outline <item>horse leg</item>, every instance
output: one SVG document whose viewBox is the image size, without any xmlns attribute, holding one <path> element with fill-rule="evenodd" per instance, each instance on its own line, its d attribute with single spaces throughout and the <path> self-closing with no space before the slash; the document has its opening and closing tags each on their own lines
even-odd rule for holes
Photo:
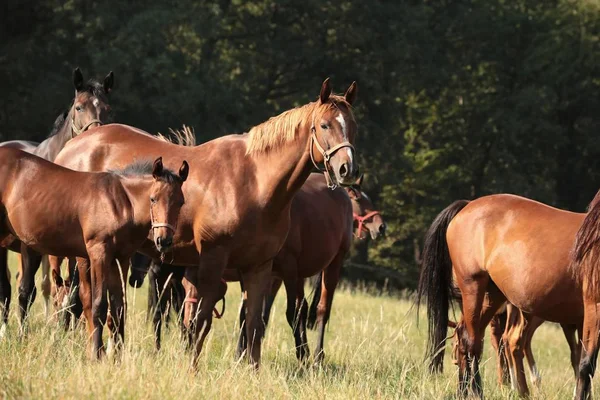
<svg viewBox="0 0 600 400">
<path fill-rule="evenodd" d="M 466 397 L 469 393 L 479 398 L 483 397 L 479 365 L 483 344 L 483 336 L 485 328 L 500 307 L 507 301 L 502 294 L 494 285 L 490 285 L 490 279 L 487 274 L 475 273 L 463 277 L 457 274 L 457 282 L 462 293 L 463 313 L 463 320 L 456 329 L 458 341 L 457 358 L 459 369 L 459 396 Z"/>
<path fill-rule="evenodd" d="M 527 322 L 524 334 L 525 337 L 524 342 L 524 346 L 525 356 L 527 360 L 530 370 L 530 377 L 532 382 L 534 386 L 539 388 L 541 384 L 541 376 L 537 368 L 533 354 L 531 346 L 533 336 L 535 332 L 544 322 L 544 320 L 538 317 L 528 314 L 523 313 L 523 315 L 527 321 Z"/>
<path fill-rule="evenodd" d="M 316 277 L 309 279 L 310 285 L 312 285 L 314 294 L 312 299 L 308 310 L 307 321 L 307 325 L 309 329 L 314 329 L 315 327 L 317 316 L 317 311 L 318 305 L 320 301 L 322 289 L 322 272 L 320 272 Z"/>
<path fill-rule="evenodd" d="M 49 255 L 44 255 L 41 262 L 42 268 L 42 280 L 41 284 L 42 292 L 44 300 L 44 305 L 45 313 L 46 317 L 49 317 L 50 311 L 50 299 L 51 291 L 50 270 Z"/>
<path fill-rule="evenodd" d="M 320 364 L 324 357 L 324 343 L 325 327 L 328 322 L 331 312 L 332 304 L 335 290 L 338 284 L 345 253 L 338 253 L 336 256 L 327 268 L 323 270 L 321 289 L 321 295 L 319 303 L 317 307 L 317 315 L 316 324 L 318 332 L 317 346 L 315 352 L 315 363 Z"/>
<path fill-rule="evenodd" d="M 116 351 L 119 352 L 124 344 L 125 323 L 126 305 L 126 282 L 129 266 L 129 258 L 122 258 L 116 263 L 112 263 L 111 267 L 108 271 L 107 282 L 107 287 L 109 295 L 111 319 L 113 323 L 111 329 Z"/>
<path fill-rule="evenodd" d="M 11 298 L 11 286 L 9 277 L 8 262 L 8 251 L 5 247 L 0 247 L 0 319 L 0 325 L 8 323 L 8 317 Z"/>
<path fill-rule="evenodd" d="M 82 313 L 82 304 L 80 299 L 78 295 L 79 279 L 79 272 L 77 268 L 77 263 L 75 258 L 71 257 L 68 260 L 69 282 L 70 282 L 69 293 L 69 298 L 68 302 L 70 309 L 71 313 L 68 314 L 71 316 L 77 321 L 80 317 Z"/>
<path fill-rule="evenodd" d="M 577 376 L 578 367 L 580 356 L 580 347 L 578 343 L 576 335 L 577 329 L 577 325 L 565 324 L 561 324 L 562 329 L 570 350 L 570 354 L 571 364 L 574 371 L 576 378 Z"/>
<path fill-rule="evenodd" d="M 242 281 L 240 281 L 241 295 L 241 302 L 239 310 L 239 329 L 240 329 L 235 355 L 235 360 L 239 360 L 245 353 L 247 349 L 246 323 L 246 293 Z"/>
<path fill-rule="evenodd" d="M 40 266 L 42 256 L 31 248 L 29 248 L 23 244 L 21 244 L 22 268 L 22 273 L 19 288 L 19 301 L 20 309 L 21 333 L 25 332 L 24 331 L 26 320 L 29 310 L 34 301 L 36 296 L 35 275 Z"/>
<path fill-rule="evenodd" d="M 281 278 L 273 276 L 272 280 L 270 293 L 266 296 L 264 305 L 263 310 L 263 319 L 265 326 L 269 323 L 270 315 L 274 301 L 279 290 L 283 282 Z"/>
<path fill-rule="evenodd" d="M 584 292 L 584 314 L 583 331 L 581 359 L 579 365 L 577 379 L 576 393 L 575 398 L 580 400 L 591 399 L 591 381 L 594 375 L 595 371 L 599 347 L 600 322 L 599 303 L 592 299 L 588 299 Z"/>
<path fill-rule="evenodd" d="M 169 283 L 172 279 L 171 275 L 164 265 L 160 266 L 156 271 L 155 264 L 151 266 L 153 273 L 149 280 L 153 289 L 152 292 L 151 299 L 149 296 L 149 308 L 151 303 L 153 304 L 152 308 L 153 312 L 153 323 L 155 339 L 155 347 L 157 351 L 161 349 L 161 335 L 163 322 L 166 312 L 169 299 L 167 292 L 170 292 L 170 287 Z"/>
<path fill-rule="evenodd" d="M 187 267 L 183 281 L 186 292 L 186 301 L 184 309 L 184 324 L 193 343 L 192 367 L 197 368 L 200 354 L 206 337 L 210 331 L 212 323 L 212 313 L 216 304 L 221 298 L 221 278 L 227 262 L 228 252 L 226 248 L 219 246 L 210 248 L 202 247 L 197 242 L 197 247 L 201 250 L 199 267 Z M 267 283 L 269 276 L 264 276 Z M 262 308 L 262 299 L 260 305 Z"/>
<path fill-rule="evenodd" d="M 92 314 L 93 332 L 92 339 L 93 343 L 92 354 L 92 359 L 99 359 L 103 357 L 105 350 L 102 338 L 103 326 L 107 322 L 108 306 L 108 299 L 107 292 L 108 286 L 109 270 L 113 259 L 112 255 L 107 254 L 107 248 L 103 245 L 96 245 L 86 249 L 90 258 L 91 285 L 92 301 Z"/>
<path fill-rule="evenodd" d="M 88 330 L 88 334 L 90 341 L 94 332 L 94 328 L 92 314 L 92 297 L 91 274 L 91 269 L 89 260 L 84 258 L 77 258 L 77 264 L 79 279 L 79 295 L 82 305 L 83 313 L 85 317 Z"/>
<path fill-rule="evenodd" d="M 498 383 L 501 385 L 509 383 L 509 378 L 508 363 L 505 352 L 506 345 L 503 339 L 503 335 L 506 327 L 507 316 L 506 312 L 502 312 L 495 315 L 490 322 L 490 329 L 491 343 L 497 355 L 497 367 Z"/>
<path fill-rule="evenodd" d="M 264 323 L 262 319 L 262 311 L 264 299 L 270 287 L 272 270 L 272 259 L 256 268 L 246 272 L 242 272 L 242 277 L 245 287 L 247 295 L 246 306 L 246 334 L 248 339 L 249 351 L 249 360 L 256 370 L 260 365 L 262 340 L 264 336 Z"/>
<path fill-rule="evenodd" d="M 524 349 L 526 346 L 527 334 L 526 336 L 527 322 L 528 322 L 523 313 L 516 307 L 509 303 L 507 306 L 507 329 L 505 338 L 507 358 L 510 364 L 511 387 L 515 390 L 522 396 L 527 396 L 529 392 L 526 379 L 523 360 L 525 355 Z"/>
</svg>

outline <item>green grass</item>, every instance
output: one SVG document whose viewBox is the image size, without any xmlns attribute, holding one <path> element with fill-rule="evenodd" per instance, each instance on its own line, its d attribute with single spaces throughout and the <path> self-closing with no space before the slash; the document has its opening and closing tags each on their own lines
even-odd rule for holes
<svg viewBox="0 0 600 400">
<path fill-rule="evenodd" d="M 418 327 L 410 302 L 386 296 L 376 297 L 365 292 L 343 289 L 336 293 L 332 317 L 325 339 L 326 358 L 322 368 L 300 368 L 295 358 L 292 335 L 284 316 L 284 292 L 278 296 L 264 343 L 261 371 L 255 373 L 243 362 L 234 362 L 234 352 L 237 335 L 236 317 L 240 293 L 236 284 L 230 284 L 227 297 L 228 308 L 223 320 L 215 320 L 201 357 L 199 373 L 189 372 L 190 356 L 182 347 L 177 330 L 173 325 L 165 332 L 162 351 L 154 352 L 152 329 L 146 321 L 146 290 L 128 290 L 129 310 L 126 332 L 126 343 L 121 360 L 88 361 L 86 333 L 82 326 L 74 331 L 65 332 L 58 328 L 55 320 L 45 318 L 41 296 L 33 307 L 28 338 L 18 339 L 16 300 L 14 296 L 8 330 L 0 343 L 0 396 L 7 398 L 127 398 L 160 399 L 166 398 L 271 399 L 297 398 L 302 399 L 367 399 L 376 398 L 425 399 L 453 398 L 456 388 L 457 372 L 447 353 L 444 374 L 436 377 L 426 374 L 423 354 L 426 337 L 426 320 Z M 567 345 L 557 325 L 545 324 L 538 331 L 534 339 L 534 351 L 542 377 L 542 389 L 533 393 L 533 398 L 562 399 L 571 397 L 574 386 Z M 509 388 L 497 386 L 495 374 L 495 357 L 486 341 L 483 363 L 484 390 L 487 399 L 518 398 Z M 310 331 L 310 343 L 313 347 L 317 336 Z"/>
</svg>

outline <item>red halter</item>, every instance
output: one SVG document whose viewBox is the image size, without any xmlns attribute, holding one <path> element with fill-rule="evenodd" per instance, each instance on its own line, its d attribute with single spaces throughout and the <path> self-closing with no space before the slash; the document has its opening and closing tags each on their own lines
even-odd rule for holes
<svg viewBox="0 0 600 400">
<path fill-rule="evenodd" d="M 376 215 L 380 215 L 380 211 L 372 211 L 363 216 L 359 216 L 358 214 L 354 213 L 353 214 L 353 219 L 358 222 L 358 227 L 357 229 L 358 233 L 357 237 L 360 236 L 360 232 L 364 229 L 368 231 L 368 229 L 364 226 L 364 222 L 369 219 L 375 216 Z"/>
<path fill-rule="evenodd" d="M 215 318 L 220 319 L 221 319 L 224 313 L 225 309 L 225 298 L 223 298 L 223 306 L 221 312 L 218 311 L 216 307 L 212 309 L 214 310 L 213 311 Z M 198 298 L 188 297 L 184 299 L 184 303 L 198 303 Z M 227 284 L 227 282 L 223 279 L 221 279 L 221 282 Z"/>
</svg>

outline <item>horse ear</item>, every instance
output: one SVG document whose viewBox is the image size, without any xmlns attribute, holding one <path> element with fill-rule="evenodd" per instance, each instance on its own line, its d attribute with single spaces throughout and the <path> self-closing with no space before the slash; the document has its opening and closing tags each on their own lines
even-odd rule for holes
<svg viewBox="0 0 600 400">
<path fill-rule="evenodd" d="M 354 200 L 358 199 L 358 196 L 356 190 L 352 187 L 348 187 L 350 186 L 346 187 L 345 188 L 347 193 L 349 197 L 349 198 Z"/>
<path fill-rule="evenodd" d="M 356 81 L 354 81 L 347 90 L 344 96 L 346 101 L 350 104 L 352 105 L 356 100 L 357 94 L 357 86 Z"/>
<path fill-rule="evenodd" d="M 189 172 L 189 164 L 184 160 L 181 167 L 180 166 L 179 175 L 181 179 L 183 183 L 184 182 L 185 182 L 188 176 Z"/>
<path fill-rule="evenodd" d="M 162 157 L 158 157 L 154 162 L 153 167 L 152 174 L 155 179 L 157 179 L 161 177 L 163 172 L 163 166 Z"/>
<path fill-rule="evenodd" d="M 322 84 L 321 90 L 320 93 L 320 102 L 325 104 L 328 100 L 330 96 L 332 91 L 330 83 L 330 78 L 326 78 Z"/>
<path fill-rule="evenodd" d="M 109 94 L 111 92 L 112 88 L 114 85 L 114 75 L 112 71 L 111 70 L 105 78 L 104 77 L 103 86 L 104 90 L 106 94 Z"/>
<path fill-rule="evenodd" d="M 357 180 L 355 181 L 355 185 L 359 187 L 361 187 L 363 182 L 364 176 L 364 174 L 361 174 Z"/>
<path fill-rule="evenodd" d="M 78 66 L 73 72 L 73 80 L 74 86 L 77 92 L 81 91 L 83 88 L 83 84 L 84 80 L 83 75 Z"/>
</svg>

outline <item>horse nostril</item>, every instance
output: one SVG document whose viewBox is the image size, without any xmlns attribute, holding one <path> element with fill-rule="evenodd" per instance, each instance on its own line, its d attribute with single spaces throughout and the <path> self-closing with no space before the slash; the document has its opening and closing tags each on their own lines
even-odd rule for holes
<svg viewBox="0 0 600 400">
<path fill-rule="evenodd" d="M 163 246 L 167 247 L 171 246 L 173 241 L 172 238 L 166 238 L 162 240 L 162 242 Z"/>
<path fill-rule="evenodd" d="M 162 238 L 160 237 L 161 236 L 157 237 L 156 241 L 157 245 L 158 245 L 160 246 L 162 242 Z"/>
<path fill-rule="evenodd" d="M 339 171 L 340 177 L 344 178 L 345 177 L 347 176 L 348 172 L 348 168 L 347 163 L 345 163 L 340 167 Z"/>
</svg>

